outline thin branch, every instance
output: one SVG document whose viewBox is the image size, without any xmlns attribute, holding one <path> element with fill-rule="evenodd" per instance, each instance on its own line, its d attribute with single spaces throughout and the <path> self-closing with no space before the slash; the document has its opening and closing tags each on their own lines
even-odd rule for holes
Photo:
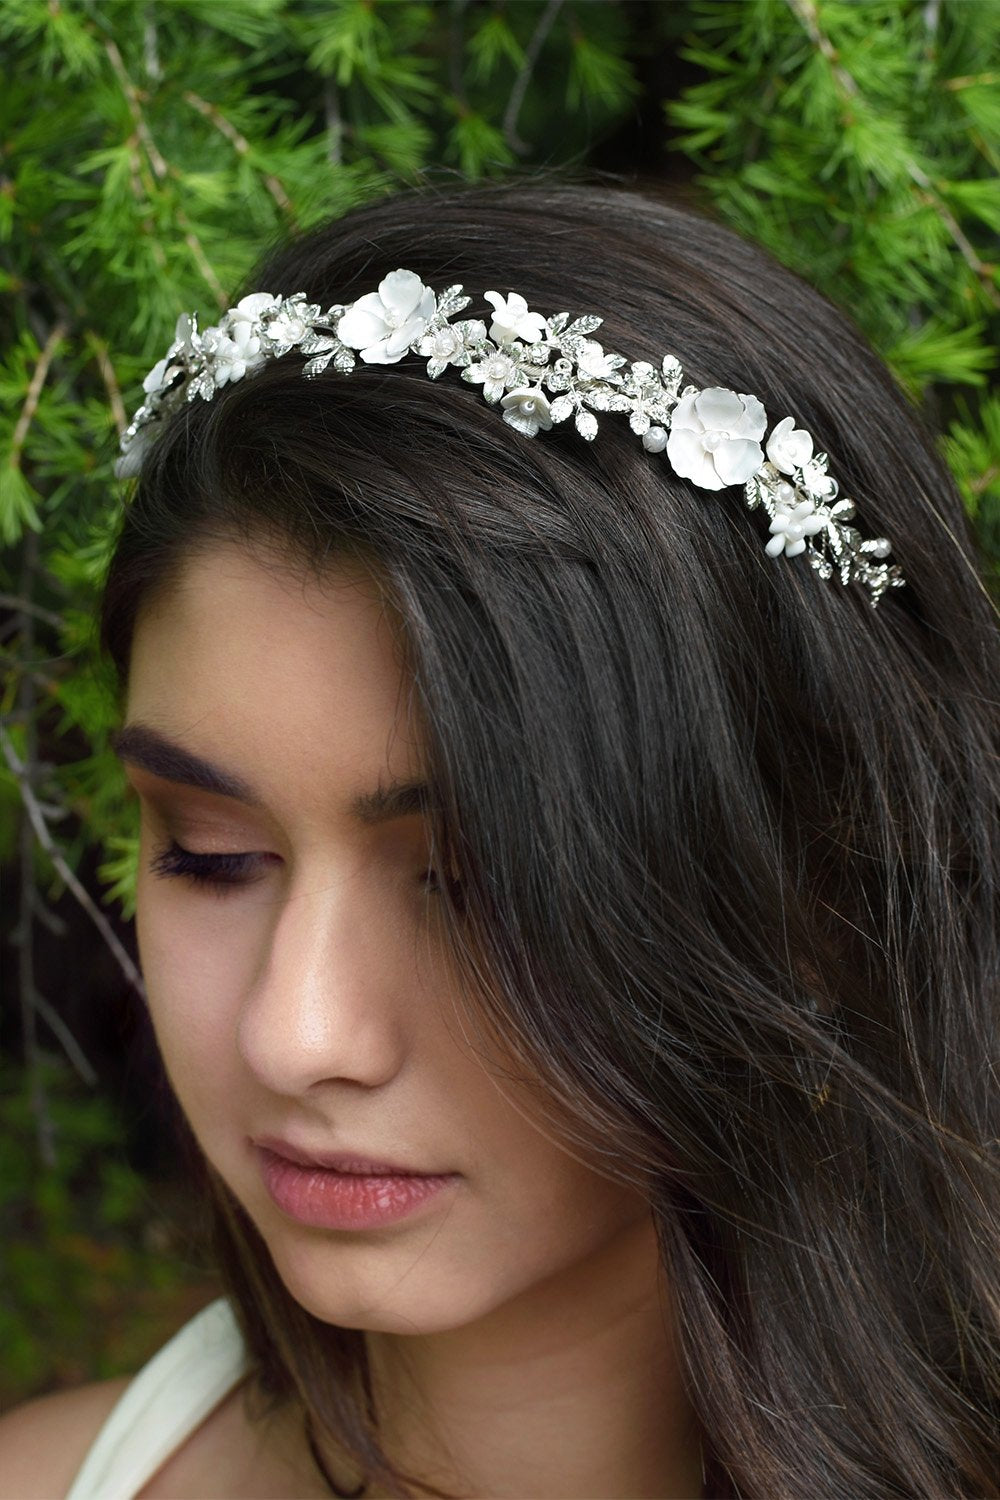
<svg viewBox="0 0 1000 1500">
<path fill-rule="evenodd" d="M 67 1057 L 82 1079 L 88 1086 L 93 1087 L 98 1083 L 98 1075 L 88 1060 L 70 1029 L 49 1001 L 35 989 L 34 994 L 34 1004 L 39 1014 L 62 1045 Z"/>
<path fill-rule="evenodd" d="M 41 392 L 57 347 L 67 333 L 66 323 L 60 322 L 51 332 L 41 352 L 30 382 L 23 407 L 14 430 L 9 461 L 13 467 L 19 468 L 22 450 L 39 402 Z"/>
<path fill-rule="evenodd" d="M 105 40 L 105 48 L 128 103 L 135 127 L 135 135 L 145 150 L 146 156 L 156 177 L 162 182 L 168 177 L 178 178 L 178 173 L 168 163 L 156 146 L 141 107 L 139 92 L 127 73 L 119 49 L 111 38 Z M 211 289 L 220 308 L 226 308 L 227 297 L 186 213 L 180 207 L 175 207 L 174 215 L 194 260 L 204 279 Z M 160 251 L 158 259 L 162 265 L 162 247 L 158 246 L 153 227 L 148 225 L 154 244 Z M 133 192 L 137 186 L 133 178 Z"/>
<path fill-rule="evenodd" d="M 222 114 L 218 107 L 205 100 L 189 89 L 182 97 L 215 127 L 232 145 L 239 156 L 246 157 L 252 152 L 250 144 L 237 128 Z M 292 204 L 282 183 L 274 174 L 261 170 L 261 178 L 282 212 L 294 220 L 294 213 Z"/>
<path fill-rule="evenodd" d="M 926 197 L 948 229 L 970 268 L 981 282 L 984 291 L 994 307 L 1000 308 L 1000 293 L 993 283 L 990 268 L 980 258 L 946 204 L 934 187 L 930 179 L 914 159 L 908 159 L 906 163 L 908 174 L 924 191 Z"/>
<path fill-rule="evenodd" d="M 151 4 L 146 9 L 143 33 L 144 64 L 147 75 L 154 83 L 159 82 L 162 76 L 162 70 L 159 57 L 157 28 L 153 15 L 153 8 Z"/>
<path fill-rule="evenodd" d="M 324 81 L 324 108 L 328 142 L 328 157 L 333 166 L 342 166 L 342 147 L 344 128 L 340 107 L 339 92 L 333 77 L 327 77 Z"/>
<path fill-rule="evenodd" d="M 980 283 L 984 293 L 993 306 L 1000 308 L 1000 294 L 993 282 L 991 268 L 981 259 L 926 173 L 912 157 L 907 157 L 904 162 L 908 175 L 923 190 L 926 200 L 939 216 L 966 262 Z M 820 27 L 815 0 L 785 0 L 789 7 L 804 27 L 813 43 L 828 62 L 846 100 L 853 100 L 861 93 L 856 82 L 839 61 L 839 53 Z"/>
<path fill-rule="evenodd" d="M 137 138 L 134 134 L 126 143 L 129 149 L 130 173 L 130 184 L 136 202 L 148 206 L 150 194 L 144 185 L 142 173 L 142 160 L 138 149 Z M 167 266 L 164 250 L 157 237 L 157 230 L 148 212 L 142 221 L 144 236 L 152 248 L 154 258 L 161 271 L 166 272 Z"/>
<path fill-rule="evenodd" d="M 18 783 L 21 798 L 37 838 L 65 883 L 97 926 L 111 949 L 128 981 L 144 999 L 145 987 L 138 970 L 104 915 L 95 904 L 70 867 L 52 838 L 29 782 L 25 767 L 20 760 L 7 734 L 0 727 L 0 747 Z"/>
<path fill-rule="evenodd" d="M 526 155 L 532 147 L 517 135 L 517 122 L 529 84 L 541 50 L 564 0 L 549 0 L 526 49 L 523 64 L 513 86 L 504 115 L 502 128 L 504 137 L 510 148 L 520 155 Z"/>
<path fill-rule="evenodd" d="M 184 233 L 184 238 L 203 277 L 215 296 L 220 308 L 225 309 L 228 304 L 228 298 L 206 254 L 185 213 L 179 209 L 175 209 L 175 216 Z"/>
<path fill-rule="evenodd" d="M 128 421 L 119 384 L 108 351 L 108 346 L 92 330 L 86 330 L 84 334 L 85 340 L 92 350 L 98 365 L 107 392 L 115 426 L 120 436 L 128 425 Z"/>
<path fill-rule="evenodd" d="M 958 90 L 979 85 L 992 87 L 1000 83 L 1000 71 L 993 71 L 976 74 L 959 76 L 944 80 L 942 86 L 950 90 Z"/>
<path fill-rule="evenodd" d="M 463 70 L 463 59 L 465 44 L 465 16 L 468 0 L 451 0 L 451 15 L 449 25 L 449 85 L 452 93 L 464 108 L 469 108 L 464 85 Z"/>
<path fill-rule="evenodd" d="M 68 929 L 68 923 L 50 908 L 41 898 L 36 889 L 32 894 L 32 908 L 34 913 L 45 927 L 55 936 L 61 939 L 67 935 Z M 43 809 L 49 817 L 54 816 L 43 804 Z M 59 815 L 65 815 L 69 810 L 64 808 L 59 810 Z"/>
<path fill-rule="evenodd" d="M 30 601 L 15 595 L 0 592 L 0 608 L 14 609 L 22 613 L 33 615 L 58 629 L 62 629 L 64 624 L 62 617 Z"/>
<path fill-rule="evenodd" d="M 139 102 L 139 92 L 127 74 L 119 49 L 113 39 L 107 38 L 105 42 L 105 49 L 124 93 L 130 109 L 137 134 L 143 145 L 154 172 L 161 180 L 167 177 L 169 170 L 167 162 L 160 153 L 153 140 Z"/>
<path fill-rule="evenodd" d="M 18 991 L 30 1110 L 35 1126 L 40 1160 L 47 1169 L 57 1165 L 54 1122 L 50 1110 L 36 1028 L 37 1000 L 34 978 L 33 916 L 35 871 L 33 846 L 27 822 L 21 818 L 18 832 L 20 887 L 19 916 L 13 939 L 18 949 Z M 25 783 L 30 794 L 30 778 L 36 769 L 37 743 L 34 682 L 22 678 L 18 684 L 16 701 L 18 710 L 26 717 L 25 735 L 27 759 Z M 25 535 L 20 585 L 23 595 L 30 596 L 39 561 L 38 534 L 30 530 Z M 34 640 L 34 620 L 30 614 L 22 616 L 24 632 L 29 652 Z"/>
</svg>

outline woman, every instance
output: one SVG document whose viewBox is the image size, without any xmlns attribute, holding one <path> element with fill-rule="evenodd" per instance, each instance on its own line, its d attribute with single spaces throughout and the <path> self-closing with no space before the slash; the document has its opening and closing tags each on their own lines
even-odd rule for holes
<svg viewBox="0 0 1000 1500">
<path fill-rule="evenodd" d="M 188 1337 L 140 1424 L 133 1494 L 612 1497 L 1000 1496 L 998 925 L 997 629 L 959 498 L 906 400 L 845 316 L 759 250 L 709 221 L 631 190 L 542 181 L 400 192 L 273 252 L 230 317 L 206 335 L 184 321 L 126 441 L 122 472 L 137 475 L 107 580 L 101 637 L 122 686 L 123 727 L 115 742 L 143 808 L 137 929 L 151 1018 L 178 1108 L 178 1132 L 226 1292 L 211 1344 Z M 169 1426 L 171 1402 L 220 1347 L 241 1353 L 193 1416 Z"/>
</svg>

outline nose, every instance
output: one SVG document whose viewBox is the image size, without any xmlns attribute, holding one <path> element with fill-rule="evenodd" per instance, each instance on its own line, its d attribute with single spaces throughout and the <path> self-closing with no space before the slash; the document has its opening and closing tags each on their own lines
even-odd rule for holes
<svg viewBox="0 0 1000 1500">
<path fill-rule="evenodd" d="M 278 913 L 256 975 L 243 1000 L 238 1026 L 238 1047 L 246 1063 L 264 1086 L 276 1093 L 297 1097 L 325 1081 L 346 1080 L 371 1088 L 386 1084 L 403 1067 L 406 970 L 400 939 L 391 933 L 370 889 L 366 896 L 365 881 L 356 874 L 302 882 L 304 889 L 290 892 Z"/>
</svg>

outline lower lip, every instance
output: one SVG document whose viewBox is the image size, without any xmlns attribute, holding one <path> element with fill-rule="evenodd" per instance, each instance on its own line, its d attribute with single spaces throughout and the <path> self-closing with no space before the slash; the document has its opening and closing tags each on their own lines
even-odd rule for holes
<svg viewBox="0 0 1000 1500">
<path fill-rule="evenodd" d="M 322 1168 L 302 1166 L 259 1147 L 264 1180 L 272 1199 L 282 1211 L 300 1222 L 329 1229 L 358 1230 L 393 1224 L 411 1215 L 457 1179 L 457 1174 L 430 1176 L 385 1176 L 349 1174 Z"/>
</svg>

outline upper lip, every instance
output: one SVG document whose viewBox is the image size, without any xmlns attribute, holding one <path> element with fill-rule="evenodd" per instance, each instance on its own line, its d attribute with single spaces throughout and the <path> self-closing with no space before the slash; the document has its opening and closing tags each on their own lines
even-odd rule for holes
<svg viewBox="0 0 1000 1500">
<path fill-rule="evenodd" d="M 381 1159 L 368 1158 L 355 1151 L 328 1152 L 301 1148 L 281 1138 L 267 1136 L 253 1137 L 253 1143 L 258 1147 L 303 1166 L 314 1166 L 359 1175 L 407 1176 L 412 1175 L 445 1175 L 423 1171 L 418 1168 L 407 1166 Z"/>
</svg>

